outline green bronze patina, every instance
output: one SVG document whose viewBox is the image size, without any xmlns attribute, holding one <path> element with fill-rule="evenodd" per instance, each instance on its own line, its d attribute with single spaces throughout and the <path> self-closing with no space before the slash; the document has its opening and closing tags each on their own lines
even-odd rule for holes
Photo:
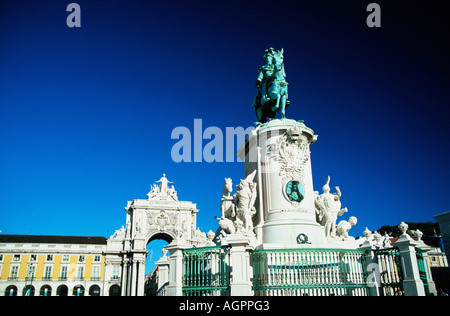
<svg viewBox="0 0 450 316">
<path fill-rule="evenodd" d="M 265 51 L 264 57 L 266 61 L 266 64 L 258 67 L 258 74 L 256 84 L 258 91 L 253 101 L 253 106 L 255 110 L 257 118 L 257 124 L 261 124 L 267 122 L 267 118 L 274 119 L 281 110 L 281 118 L 285 118 L 285 109 L 290 103 L 288 100 L 288 85 L 284 68 L 284 62 L 283 49 L 276 51 L 272 48 L 270 48 Z"/>
<path fill-rule="evenodd" d="M 304 190 L 302 184 L 298 181 L 289 181 L 286 186 L 286 194 L 291 201 L 300 202 L 303 200 L 304 196 Z"/>
<path fill-rule="evenodd" d="M 311 244 L 311 242 L 309 242 L 308 236 L 306 234 L 302 233 L 301 233 L 297 236 L 297 240 L 296 238 L 298 244 Z"/>
</svg>

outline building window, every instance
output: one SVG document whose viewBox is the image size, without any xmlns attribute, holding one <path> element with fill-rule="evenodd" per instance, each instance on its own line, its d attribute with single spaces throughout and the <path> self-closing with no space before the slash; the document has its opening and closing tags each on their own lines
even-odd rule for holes
<svg viewBox="0 0 450 316">
<path fill-rule="evenodd" d="M 9 278 L 12 280 L 16 280 L 18 278 L 19 266 L 13 265 L 12 267 L 11 265 L 10 276 Z"/>
<path fill-rule="evenodd" d="M 96 266 L 98 265 L 94 266 L 93 265 L 93 269 L 92 280 L 100 280 L 100 266 Z"/>
<path fill-rule="evenodd" d="M 77 270 L 77 280 L 84 280 L 84 266 L 79 266 Z"/>
<path fill-rule="evenodd" d="M 85 256 L 84 255 L 80 255 L 78 261 L 79 262 L 84 262 L 85 260 Z"/>
<path fill-rule="evenodd" d="M 47 255 L 46 260 L 48 262 L 52 262 L 53 260 L 53 255 Z"/>
<path fill-rule="evenodd" d="M 21 255 L 19 254 L 15 254 L 13 257 L 13 261 L 20 261 L 21 257 Z"/>
<path fill-rule="evenodd" d="M 3 254 L 0 254 L 0 261 L 3 261 Z"/>
<path fill-rule="evenodd" d="M 114 266 L 113 269 L 113 273 L 112 280 L 119 280 L 120 278 L 120 266 Z"/>
<path fill-rule="evenodd" d="M 26 275 L 26 280 L 32 280 L 30 281 L 34 280 L 35 276 L 35 272 L 36 268 L 33 264 L 31 264 L 28 266 L 27 277 Z"/>
<path fill-rule="evenodd" d="M 35 254 L 31 254 L 30 257 L 30 261 L 37 261 L 37 255 Z"/>
<path fill-rule="evenodd" d="M 68 276 L 68 266 L 61 266 L 61 271 L 60 280 L 67 280 Z"/>
<path fill-rule="evenodd" d="M 51 280 L 52 276 L 52 266 L 45 266 L 44 276 L 44 280 Z"/>
<path fill-rule="evenodd" d="M 64 262 L 69 262 L 70 260 L 70 255 L 63 255 L 62 260 Z"/>
<path fill-rule="evenodd" d="M 101 262 L 101 256 L 99 255 L 95 255 L 94 258 L 94 262 Z"/>
</svg>

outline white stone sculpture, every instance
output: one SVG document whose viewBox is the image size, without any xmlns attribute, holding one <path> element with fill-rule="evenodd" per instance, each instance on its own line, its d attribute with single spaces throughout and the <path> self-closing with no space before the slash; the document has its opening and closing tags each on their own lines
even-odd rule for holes
<svg viewBox="0 0 450 316">
<path fill-rule="evenodd" d="M 378 248 L 383 248 L 382 237 L 382 235 L 377 231 L 373 234 L 374 240 L 374 246 Z"/>
<path fill-rule="evenodd" d="M 122 226 L 119 230 L 116 230 L 114 234 L 111 237 L 110 235 L 110 239 L 114 239 L 121 240 L 125 239 L 125 235 L 126 231 L 123 225 Z"/>
<path fill-rule="evenodd" d="M 402 233 L 400 237 L 402 237 L 408 239 L 408 240 L 411 239 L 409 235 L 407 233 L 409 227 L 406 223 L 402 222 L 397 226 L 401 233 Z"/>
<path fill-rule="evenodd" d="M 178 225 L 173 228 L 173 232 L 176 239 L 181 239 L 183 235 L 183 230 L 181 226 Z"/>
<path fill-rule="evenodd" d="M 309 150 L 307 144 L 308 143 L 300 142 L 300 135 L 302 134 L 302 130 L 297 126 L 293 126 L 287 130 L 285 134 L 281 137 L 277 143 L 275 153 L 279 162 L 281 166 L 280 171 L 280 176 L 284 176 L 288 175 L 297 174 L 302 178 L 304 174 L 304 167 L 305 163 L 309 158 Z"/>
<path fill-rule="evenodd" d="M 172 184 L 174 182 L 171 182 L 167 179 L 165 174 L 163 174 L 163 176 L 157 181 L 153 184 L 149 193 L 147 194 L 148 200 L 152 200 L 157 199 L 157 200 L 166 199 L 177 201 L 178 201 L 177 192 L 173 184 L 170 188 L 168 183 Z M 160 185 L 156 184 L 160 182 Z"/>
<path fill-rule="evenodd" d="M 213 242 L 214 236 L 215 238 L 215 233 L 211 230 L 206 234 L 207 238 L 207 243 L 209 244 L 213 244 L 211 245 L 215 244 Z"/>
<path fill-rule="evenodd" d="M 216 238 L 217 237 L 219 241 L 221 238 L 230 234 L 234 234 L 235 232 L 234 222 L 231 220 L 227 218 L 221 218 L 215 217 L 219 222 L 219 227 L 216 234 Z"/>
<path fill-rule="evenodd" d="M 174 183 L 169 181 L 168 180 L 165 176 L 165 174 L 162 175 L 164 176 L 160 178 L 160 180 L 154 182 L 158 183 L 161 183 L 160 190 L 161 193 L 167 193 L 168 191 L 168 183 Z"/>
<path fill-rule="evenodd" d="M 297 124 L 287 129 L 274 143 L 273 143 L 268 146 L 267 157 L 271 160 L 275 161 L 279 167 L 278 175 L 281 181 L 281 191 L 286 201 L 288 201 L 294 208 L 290 209 L 298 209 L 304 198 L 305 190 L 305 167 L 307 170 L 307 163 L 309 159 L 309 143 L 302 140 L 302 128 Z"/>
<path fill-rule="evenodd" d="M 418 240 L 419 241 L 421 241 L 423 234 L 423 232 L 418 229 L 417 229 L 414 234 L 415 236 Z"/>
<path fill-rule="evenodd" d="M 366 228 L 363 233 L 363 235 L 366 239 L 367 242 L 371 242 L 372 233 L 366 226 Z"/>
<path fill-rule="evenodd" d="M 174 187 L 174 185 L 172 185 L 168 190 L 168 195 L 172 197 L 176 200 L 178 200 L 177 193 L 177 192 Z"/>
<path fill-rule="evenodd" d="M 207 237 L 206 233 L 202 232 L 201 232 L 200 228 L 196 228 L 198 229 L 194 230 L 192 239 L 193 239 L 194 242 L 198 244 L 206 243 L 207 241 Z"/>
<path fill-rule="evenodd" d="M 239 185 L 236 188 L 235 198 L 236 212 L 236 218 L 240 219 L 243 223 L 244 229 L 249 233 L 253 231 L 252 217 L 256 212 L 254 205 L 256 198 L 257 193 L 256 188 L 256 184 L 253 180 L 256 174 L 256 170 L 248 176 L 247 176 L 245 180 L 241 180 Z"/>
<path fill-rule="evenodd" d="M 232 187 L 232 180 L 229 178 L 225 178 L 225 182 L 223 188 L 221 203 L 221 218 L 215 217 L 219 222 L 219 227 L 215 236 L 215 241 L 219 242 L 227 235 L 237 234 L 254 237 L 253 226 L 253 222 L 252 218 L 256 211 L 254 205 L 257 193 L 255 181 L 253 182 L 256 172 L 255 171 L 242 180 L 241 180 L 239 185 L 236 186 L 236 193 L 231 197 Z"/>
<path fill-rule="evenodd" d="M 384 247 L 387 248 L 392 247 L 392 243 L 391 242 L 390 237 L 386 231 L 384 238 Z"/>
<path fill-rule="evenodd" d="M 323 194 L 316 196 L 315 203 L 317 215 L 317 219 L 320 224 L 325 227 L 325 236 L 330 238 L 336 237 L 336 221 L 338 216 L 342 216 L 346 211 L 347 213 L 347 208 L 341 209 L 341 205 L 340 198 L 342 195 L 340 190 L 338 186 L 335 187 L 337 193 L 330 193 L 330 189 L 329 184 L 330 180 L 330 176 L 328 176 L 326 184 L 323 187 Z"/>
<path fill-rule="evenodd" d="M 357 218 L 353 216 L 351 216 L 348 221 L 343 220 L 339 222 L 339 223 L 336 228 L 336 232 L 337 236 L 343 239 L 343 240 L 349 238 L 349 237 L 348 233 L 351 228 L 357 224 Z"/>
<path fill-rule="evenodd" d="M 232 184 L 232 179 L 230 178 L 225 178 L 225 181 L 223 186 L 222 197 L 220 206 L 221 210 L 222 218 L 233 219 L 236 217 L 235 210 L 234 197 L 230 195 L 233 189 Z"/>
</svg>

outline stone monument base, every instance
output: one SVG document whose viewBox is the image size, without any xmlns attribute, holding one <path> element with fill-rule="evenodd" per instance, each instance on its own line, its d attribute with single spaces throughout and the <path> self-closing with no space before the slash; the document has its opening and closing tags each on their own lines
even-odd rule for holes
<svg viewBox="0 0 450 316">
<path fill-rule="evenodd" d="M 268 243 L 275 244 L 287 244 L 310 245 L 321 246 L 324 242 L 323 238 L 324 234 L 323 227 L 314 222 L 308 222 L 301 219 L 283 218 L 285 219 L 272 220 L 267 222 L 262 226 L 263 234 L 262 242 L 266 244 Z"/>
</svg>

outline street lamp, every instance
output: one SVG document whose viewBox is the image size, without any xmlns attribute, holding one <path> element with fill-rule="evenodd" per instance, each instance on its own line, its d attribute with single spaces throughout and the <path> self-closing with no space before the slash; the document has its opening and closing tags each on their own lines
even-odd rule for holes
<svg viewBox="0 0 450 316">
<path fill-rule="evenodd" d="M 29 270 L 29 275 L 31 275 L 30 281 L 30 285 L 27 291 L 27 295 L 25 296 L 31 296 L 32 284 L 34 275 L 33 271 L 34 273 L 33 267 L 34 269 L 33 263 L 30 263 Z"/>
</svg>

